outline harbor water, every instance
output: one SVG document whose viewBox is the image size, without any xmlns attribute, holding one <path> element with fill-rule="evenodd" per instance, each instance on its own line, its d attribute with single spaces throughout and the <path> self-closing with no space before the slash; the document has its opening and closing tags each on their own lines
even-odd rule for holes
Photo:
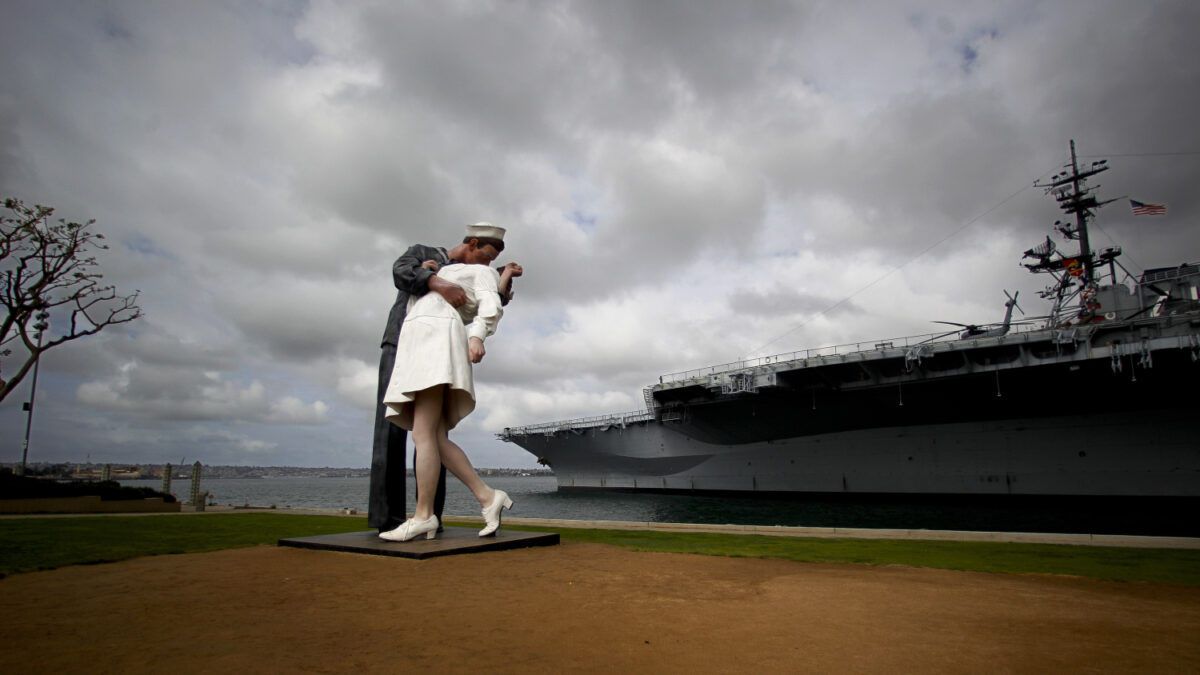
<svg viewBox="0 0 1200 675">
<path fill-rule="evenodd" d="M 1107 499 L 1090 501 L 1005 498 L 966 501 L 942 498 L 807 499 L 606 492 L 559 492 L 554 476 L 488 476 L 489 484 L 510 494 L 514 501 L 512 517 L 581 520 L 872 528 L 1200 536 L 1200 520 L 1190 515 L 1193 504 L 1179 504 L 1169 500 L 1136 501 Z M 202 479 L 201 490 L 212 494 L 210 503 L 238 506 L 351 510 L 366 514 L 369 479 L 365 477 L 276 477 L 250 479 L 216 478 Z M 479 515 L 479 504 L 460 482 L 451 477 L 447 482 L 446 515 Z M 187 501 L 191 481 L 177 478 L 171 489 L 181 501 Z M 123 485 L 161 489 L 160 479 L 120 481 Z M 415 484 L 408 478 L 408 512 L 414 509 Z"/>
</svg>

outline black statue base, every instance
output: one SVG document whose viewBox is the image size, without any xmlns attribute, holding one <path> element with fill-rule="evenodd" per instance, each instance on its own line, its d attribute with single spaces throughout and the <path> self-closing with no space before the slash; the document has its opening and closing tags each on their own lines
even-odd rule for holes
<svg viewBox="0 0 1200 675">
<path fill-rule="evenodd" d="M 447 527 L 435 539 L 427 540 L 422 536 L 407 542 L 391 542 L 380 539 L 376 530 L 283 539 L 278 540 L 278 545 L 303 548 L 420 559 L 442 556 L 531 547 L 556 545 L 560 542 L 558 533 L 522 532 L 502 529 L 493 537 L 480 538 L 476 527 Z"/>
</svg>

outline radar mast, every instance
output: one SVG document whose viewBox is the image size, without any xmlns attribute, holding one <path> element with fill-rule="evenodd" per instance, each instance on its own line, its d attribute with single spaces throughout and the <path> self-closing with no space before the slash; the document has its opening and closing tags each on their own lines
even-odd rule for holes
<svg viewBox="0 0 1200 675">
<path fill-rule="evenodd" d="M 1087 180 L 1109 169 L 1106 160 L 1095 161 L 1088 167 L 1081 169 L 1078 162 L 1074 140 L 1070 140 L 1071 162 L 1046 182 L 1034 182 L 1035 186 L 1054 196 L 1062 211 L 1074 217 L 1074 221 L 1055 220 L 1054 228 L 1063 238 L 1079 242 L 1077 255 L 1063 254 L 1048 236 L 1043 243 L 1023 253 L 1025 258 L 1033 258 L 1036 262 L 1024 264 L 1033 273 L 1049 273 L 1056 282 L 1041 293 L 1042 297 L 1055 299 L 1049 322 L 1050 328 L 1067 325 L 1077 318 L 1083 318 L 1091 309 L 1090 304 L 1098 289 L 1097 262 L 1110 263 L 1120 253 L 1120 249 L 1106 249 L 1099 258 L 1091 251 L 1088 233 L 1088 224 L 1098 209 L 1116 200 L 1099 201 L 1095 193 L 1099 185 L 1088 187 Z M 1074 299 L 1078 299 L 1079 312 L 1065 310 Z"/>
</svg>

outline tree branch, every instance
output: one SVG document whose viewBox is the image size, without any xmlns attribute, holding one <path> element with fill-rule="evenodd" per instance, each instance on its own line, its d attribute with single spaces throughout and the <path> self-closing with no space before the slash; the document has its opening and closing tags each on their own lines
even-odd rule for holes
<svg viewBox="0 0 1200 675">
<path fill-rule="evenodd" d="M 98 333 L 109 326 L 130 322 L 143 316 L 137 301 L 141 291 L 125 296 L 119 295 L 113 285 L 100 285 L 97 258 L 89 254 L 91 249 L 107 250 L 103 235 L 89 230 L 94 221 L 79 223 L 61 220 L 51 224 L 52 208 L 39 205 L 29 207 L 10 197 L 3 202 L 11 214 L 0 216 L 0 302 L 7 311 L 0 321 L 0 348 L 19 339 L 26 351 L 15 373 L 5 379 L 0 376 L 0 400 L 4 399 L 25 376 L 42 353 L 67 342 Z M 48 339 L 47 327 L 38 325 L 58 312 L 65 312 L 70 327 L 64 335 Z M 8 363 L 11 350 L 1 349 L 0 364 Z"/>
</svg>

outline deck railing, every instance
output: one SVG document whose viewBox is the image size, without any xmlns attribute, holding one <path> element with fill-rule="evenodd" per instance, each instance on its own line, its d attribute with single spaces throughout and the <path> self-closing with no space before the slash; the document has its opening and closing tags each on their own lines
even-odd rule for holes
<svg viewBox="0 0 1200 675">
<path fill-rule="evenodd" d="M 634 411 L 594 416 L 514 427 L 505 428 L 498 436 L 503 439 L 510 435 L 551 434 L 560 431 L 608 426 L 629 424 L 654 420 L 654 413 L 647 410 Z"/>
<path fill-rule="evenodd" d="M 660 384 L 685 380 L 704 376 L 785 362 L 841 355 L 848 355 L 894 348 L 905 349 L 924 343 L 929 343 L 943 339 L 957 339 L 958 330 L 874 340 L 815 348 L 737 361 L 662 375 L 659 379 Z M 1037 330 L 1041 330 L 1044 326 L 1029 324 L 1018 324 L 1010 327 L 1009 335 Z"/>
</svg>

